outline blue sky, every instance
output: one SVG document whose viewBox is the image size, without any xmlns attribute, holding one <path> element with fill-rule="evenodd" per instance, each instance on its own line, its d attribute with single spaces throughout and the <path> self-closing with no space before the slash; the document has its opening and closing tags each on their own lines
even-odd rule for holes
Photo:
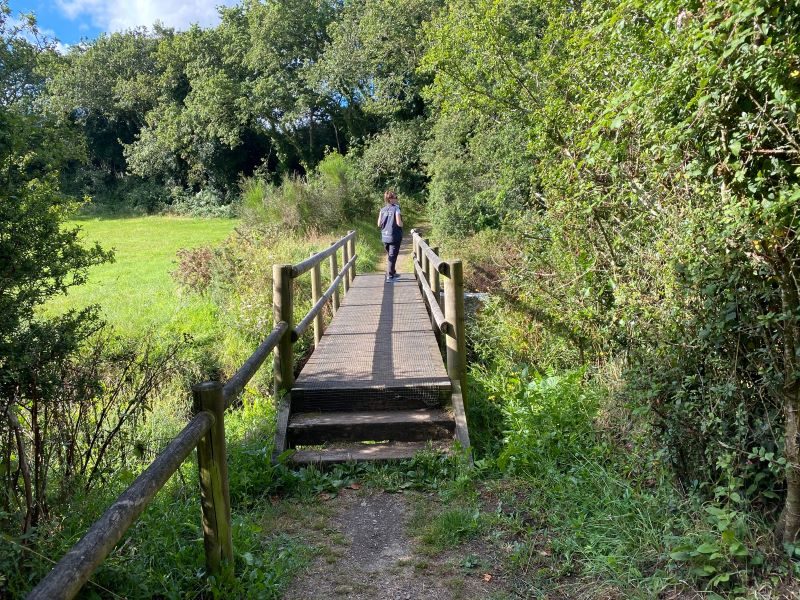
<svg viewBox="0 0 800 600">
<path fill-rule="evenodd" d="M 185 29 L 194 22 L 207 27 L 218 22 L 216 6 L 221 4 L 230 5 L 236 4 L 236 0 L 48 0 L 10 0 L 9 4 L 14 16 L 20 13 L 35 13 L 40 28 L 46 35 L 56 38 L 64 45 L 74 44 L 85 38 L 93 39 L 103 32 L 119 31 L 138 26 L 150 26 L 157 20 L 167 26 Z"/>
</svg>

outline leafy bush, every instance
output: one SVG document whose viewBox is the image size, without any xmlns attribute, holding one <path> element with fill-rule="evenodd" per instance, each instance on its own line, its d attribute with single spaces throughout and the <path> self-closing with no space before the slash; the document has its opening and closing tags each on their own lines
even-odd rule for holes
<svg viewBox="0 0 800 600">
<path fill-rule="evenodd" d="M 127 175 L 120 177 L 111 177 L 97 170 L 87 169 L 64 177 L 66 191 L 76 195 L 86 195 L 92 200 L 83 205 L 80 212 L 85 215 L 148 215 L 163 212 L 170 202 L 170 191 L 160 183 L 133 175 Z"/>
<path fill-rule="evenodd" d="M 224 201 L 223 195 L 211 188 L 206 188 L 194 194 L 175 186 L 171 191 L 172 204 L 165 208 L 165 212 L 175 215 L 197 217 L 216 217 L 221 218 L 233 216 L 233 207 Z"/>
<path fill-rule="evenodd" d="M 593 447 L 595 440 L 592 422 L 597 410 L 597 397 L 583 381 L 583 373 L 579 371 L 558 375 L 541 376 L 529 374 L 526 368 L 520 372 L 500 375 L 493 393 L 500 396 L 505 428 L 502 450 L 497 458 L 499 469 L 512 473 L 536 474 L 543 467 L 566 467 Z"/>
</svg>

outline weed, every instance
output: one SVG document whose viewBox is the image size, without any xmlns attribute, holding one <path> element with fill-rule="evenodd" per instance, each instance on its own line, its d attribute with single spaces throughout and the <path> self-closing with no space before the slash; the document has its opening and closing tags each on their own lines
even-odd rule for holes
<svg viewBox="0 0 800 600">
<path fill-rule="evenodd" d="M 447 548 L 455 546 L 467 539 L 474 537 L 481 531 L 480 514 L 477 510 L 465 508 L 452 508 L 444 511 L 432 519 L 423 532 L 421 539 L 428 546 L 430 551 L 439 552 Z"/>
</svg>

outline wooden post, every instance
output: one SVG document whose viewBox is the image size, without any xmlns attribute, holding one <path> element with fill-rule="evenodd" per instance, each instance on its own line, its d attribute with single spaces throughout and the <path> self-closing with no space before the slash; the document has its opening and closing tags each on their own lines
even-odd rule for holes
<svg viewBox="0 0 800 600">
<path fill-rule="evenodd" d="M 426 281 L 430 282 L 430 262 L 427 253 L 420 248 L 417 249 L 420 251 L 420 265 Z M 429 240 L 425 238 L 421 239 L 427 244 L 429 244 Z M 422 291 L 422 282 L 420 282 L 420 288 Z"/>
<path fill-rule="evenodd" d="M 438 303 L 440 308 L 442 308 L 441 291 L 441 281 L 439 272 L 435 269 L 429 269 L 429 282 L 433 293 Z M 439 247 L 433 247 L 432 250 L 435 255 L 439 256 Z"/>
<path fill-rule="evenodd" d="M 428 281 L 439 308 L 444 311 L 441 298 L 441 281 L 439 272 L 429 264 L 428 275 Z M 443 346 L 444 338 L 440 330 L 434 326 L 434 333 L 440 348 Z M 439 247 L 432 247 L 431 249 L 435 255 L 439 256 Z"/>
<path fill-rule="evenodd" d="M 337 257 L 338 252 L 334 252 L 329 258 L 330 274 L 331 283 L 338 277 L 339 273 Z M 339 298 L 339 286 L 337 285 L 333 292 L 332 299 L 332 310 L 334 314 L 338 311 L 340 303 Z"/>
<path fill-rule="evenodd" d="M 353 237 L 347 242 L 350 246 L 350 250 L 349 254 L 351 258 L 356 256 L 356 248 L 357 232 L 353 231 Z M 353 266 L 349 273 L 350 282 L 352 283 L 356 276 L 356 261 Z"/>
<path fill-rule="evenodd" d="M 319 262 L 312 269 L 311 283 L 312 285 L 312 305 L 315 305 L 320 299 L 322 294 L 321 287 L 321 267 Z M 323 313 L 321 310 L 314 318 L 314 331 L 315 349 L 322 338 L 323 328 Z"/>
<path fill-rule="evenodd" d="M 223 385 L 219 382 L 205 382 L 192 387 L 194 412 L 207 411 L 214 415 L 215 420 L 208 433 L 200 439 L 197 448 L 202 511 L 202 518 L 207 574 L 216 575 L 220 573 L 224 563 L 227 569 L 233 569 L 234 562 L 232 542 L 230 503 L 226 451 L 224 421 L 225 403 L 223 395 Z"/>
<path fill-rule="evenodd" d="M 445 279 L 445 319 L 452 324 L 455 330 L 455 337 L 449 331 L 446 338 L 447 371 L 450 379 L 460 381 L 465 406 L 467 405 L 466 384 L 466 354 L 464 310 L 463 266 L 461 260 L 453 260 L 448 263 L 450 276 Z"/>
<path fill-rule="evenodd" d="M 342 245 L 343 255 L 343 269 L 350 259 L 349 246 L 348 242 Z M 350 282 L 349 273 L 343 277 L 344 291 L 345 296 L 349 290 Z"/>
<path fill-rule="evenodd" d="M 273 314 L 275 326 L 283 320 L 287 323 L 288 327 L 274 351 L 274 393 L 276 402 L 286 393 L 290 391 L 293 384 L 293 351 L 291 337 L 293 330 L 292 265 L 273 265 Z"/>
</svg>

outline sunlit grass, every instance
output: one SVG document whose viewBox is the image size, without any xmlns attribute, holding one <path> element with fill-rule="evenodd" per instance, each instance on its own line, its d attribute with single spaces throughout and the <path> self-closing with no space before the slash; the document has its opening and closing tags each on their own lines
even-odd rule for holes
<svg viewBox="0 0 800 600">
<path fill-rule="evenodd" d="M 83 239 L 88 243 L 99 242 L 103 248 L 115 250 L 115 262 L 90 268 L 88 283 L 70 289 L 67 295 L 53 298 L 43 310 L 48 314 L 59 314 L 71 309 L 80 309 L 93 304 L 100 305 L 103 318 L 122 332 L 134 334 L 145 329 L 160 329 L 166 326 L 172 326 L 191 333 L 205 330 L 215 322 L 215 309 L 208 299 L 195 295 L 181 295 L 170 274 L 176 267 L 176 253 L 178 249 L 218 244 L 230 234 L 238 221 L 229 219 L 203 219 L 154 216 L 133 218 L 93 219 L 72 221 L 67 226 L 81 226 Z"/>
</svg>

